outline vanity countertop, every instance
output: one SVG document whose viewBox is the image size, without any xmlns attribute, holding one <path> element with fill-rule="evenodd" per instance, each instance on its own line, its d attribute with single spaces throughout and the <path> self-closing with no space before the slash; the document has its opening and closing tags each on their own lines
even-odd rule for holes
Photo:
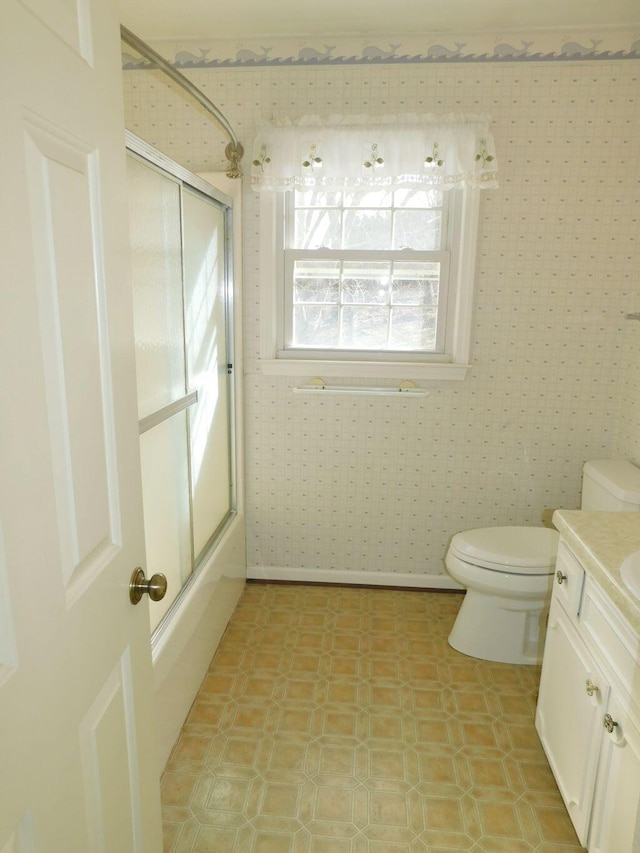
<svg viewBox="0 0 640 853">
<path fill-rule="evenodd" d="M 621 578 L 620 567 L 625 558 L 640 549 L 640 513 L 612 512 L 593 512 L 577 510 L 557 510 L 553 516 L 553 523 L 581 563 L 635 630 L 640 629 L 640 600 L 630 593 Z"/>
</svg>

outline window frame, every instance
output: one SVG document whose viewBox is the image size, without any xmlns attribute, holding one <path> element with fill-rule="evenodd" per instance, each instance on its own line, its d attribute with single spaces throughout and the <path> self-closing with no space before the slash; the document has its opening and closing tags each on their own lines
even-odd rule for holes
<svg viewBox="0 0 640 853">
<path fill-rule="evenodd" d="M 261 373 L 272 375 L 374 378 L 463 380 L 468 372 L 480 198 L 479 188 L 447 189 L 450 264 L 446 314 L 446 332 L 443 353 L 428 353 L 344 350 L 284 349 L 286 292 L 285 277 L 285 192 L 260 192 L 261 337 L 260 358 Z"/>
</svg>

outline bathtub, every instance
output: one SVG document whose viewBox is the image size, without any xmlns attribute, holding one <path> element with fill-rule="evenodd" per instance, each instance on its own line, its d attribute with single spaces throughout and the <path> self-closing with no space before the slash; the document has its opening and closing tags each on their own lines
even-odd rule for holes
<svg viewBox="0 0 640 853">
<path fill-rule="evenodd" d="M 162 772 L 233 611 L 243 591 L 246 574 L 245 521 L 243 513 L 236 513 L 230 520 L 216 548 L 173 608 L 165 625 L 161 626 L 152 643 L 152 650 L 159 770 Z"/>
</svg>

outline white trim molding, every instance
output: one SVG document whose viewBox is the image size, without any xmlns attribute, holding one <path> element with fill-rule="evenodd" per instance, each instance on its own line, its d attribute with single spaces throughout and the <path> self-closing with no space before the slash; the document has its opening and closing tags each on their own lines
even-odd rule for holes
<svg viewBox="0 0 640 853">
<path fill-rule="evenodd" d="M 290 582 L 359 585 L 390 587 L 403 587 L 419 589 L 436 589 L 446 591 L 457 591 L 465 589 L 446 574 L 420 574 L 339 570 L 309 569 L 267 566 L 247 566 L 247 580 Z"/>
<path fill-rule="evenodd" d="M 433 362 L 394 362 L 334 361 L 307 359 L 272 359 L 266 358 L 258 362 L 260 372 L 264 375 L 301 377 L 318 375 L 341 378 L 399 379 L 432 380 L 464 380 L 471 365 Z"/>
</svg>

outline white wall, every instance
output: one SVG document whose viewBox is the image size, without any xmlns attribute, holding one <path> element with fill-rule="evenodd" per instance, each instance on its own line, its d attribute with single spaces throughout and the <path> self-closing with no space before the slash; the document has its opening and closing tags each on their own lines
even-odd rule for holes
<svg viewBox="0 0 640 853">
<path fill-rule="evenodd" d="M 538 523 L 543 507 L 577 506 L 582 461 L 618 453 L 640 461 L 640 387 L 639 324 L 623 320 L 626 311 L 640 311 L 638 215 L 640 61 L 582 61 L 210 68 L 187 73 L 221 108 L 250 152 L 255 121 L 286 115 L 350 113 L 480 112 L 492 115 L 500 169 L 500 188 L 483 194 L 470 374 L 464 382 L 424 382 L 431 395 L 423 399 L 312 397 L 291 394 L 292 381 L 259 374 L 259 209 L 256 195 L 244 185 L 244 242 L 248 560 L 250 573 L 369 580 L 368 571 L 384 582 L 442 583 L 444 555 L 449 537 L 459 529 L 490 524 Z M 155 71 L 125 72 L 129 128 L 196 172 L 218 167 L 225 144 L 203 113 Z"/>
</svg>

